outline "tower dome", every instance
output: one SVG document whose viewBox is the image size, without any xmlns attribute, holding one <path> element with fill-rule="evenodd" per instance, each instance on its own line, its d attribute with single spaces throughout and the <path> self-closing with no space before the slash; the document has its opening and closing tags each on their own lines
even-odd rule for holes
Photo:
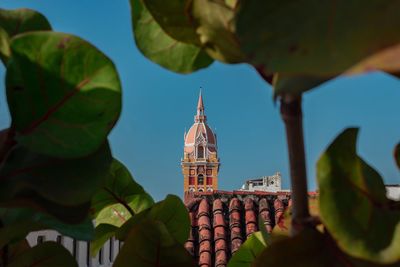
<svg viewBox="0 0 400 267">
<path fill-rule="evenodd" d="M 199 146 L 202 146 L 205 150 L 205 154 L 210 153 L 215 153 L 217 147 L 216 136 L 210 127 L 208 126 L 206 121 L 207 117 L 205 117 L 203 100 L 201 92 L 200 93 L 197 108 L 197 113 L 194 119 L 194 123 L 189 130 L 184 136 L 184 152 L 197 158 L 194 154 Z M 205 158 L 206 155 L 204 155 L 200 158 Z"/>
</svg>

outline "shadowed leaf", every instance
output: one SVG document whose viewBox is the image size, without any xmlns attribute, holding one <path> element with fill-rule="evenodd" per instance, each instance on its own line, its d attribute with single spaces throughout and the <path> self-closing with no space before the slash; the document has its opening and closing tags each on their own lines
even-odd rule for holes
<svg viewBox="0 0 400 267">
<path fill-rule="evenodd" d="M 13 124 L 17 133 L 15 140 L 36 152 L 52 156 L 69 158 L 86 156 L 99 148 L 104 142 L 119 116 L 121 108 L 121 90 L 119 78 L 114 65 L 111 60 L 89 43 L 77 37 L 68 34 L 49 32 L 33 32 L 24 34 L 14 38 L 11 43 L 12 60 L 9 62 L 6 75 L 6 83 L 7 97 Z"/>
<path fill-rule="evenodd" d="M 4 163 L 0 168 L 0 201 L 2 205 L 15 206 L 29 206 L 47 212 L 60 219 L 67 222 L 80 222 L 85 218 L 89 208 L 87 204 L 91 199 L 93 195 L 102 183 L 107 174 L 112 158 L 108 143 L 106 143 L 94 153 L 86 157 L 74 159 L 61 159 L 35 153 L 24 147 L 20 146 L 15 147 L 8 155 Z"/>
<path fill-rule="evenodd" d="M 286 94 L 297 95 L 301 95 L 302 93 L 312 89 L 316 87 L 330 79 L 331 78 L 325 78 L 317 77 L 309 75 L 295 75 L 287 74 L 275 73 L 273 78 L 273 82 L 274 96 L 275 98 L 280 95 Z"/>
<path fill-rule="evenodd" d="M 94 239 L 91 241 L 90 246 L 90 253 L 92 257 L 96 256 L 99 251 L 108 240 L 115 235 L 115 233 L 118 228 L 116 226 L 108 224 L 101 224 L 96 227 Z"/>
<path fill-rule="evenodd" d="M 238 251 L 233 255 L 228 264 L 228 267 L 250 267 L 255 260 L 258 255 L 267 247 L 267 245 L 261 232 L 254 232 L 240 247 Z"/>
<path fill-rule="evenodd" d="M 150 267 L 154 266 L 173 267 L 185 267 L 196 266 L 192 258 L 183 246 L 182 244 L 178 243 L 170 233 L 165 225 L 161 221 L 144 220 L 133 227 L 129 233 L 122 248 L 117 257 L 113 266 L 116 267 L 129 267 L 133 266 Z"/>
<path fill-rule="evenodd" d="M 341 73 L 368 57 L 400 42 L 398 13 L 400 2 L 394 0 L 390 1 L 382 1 L 378 0 L 364 1 L 359 0 L 350 2 L 345 0 L 335 1 L 310 1 L 306 0 L 281 2 L 281 1 L 248 0 L 242 1 L 237 20 L 237 34 L 243 51 L 248 57 L 250 63 L 255 66 L 264 65 L 268 71 L 288 74 L 333 76 Z"/>
<path fill-rule="evenodd" d="M 96 221 L 96 225 L 103 223 L 120 226 L 134 214 L 138 213 L 152 206 L 154 202 L 152 198 L 133 178 L 126 167 L 116 159 L 114 159 L 109 170 L 107 177 L 101 187 L 94 196 L 92 200 L 92 216 Z"/>
<path fill-rule="evenodd" d="M 130 219 L 117 231 L 116 236 L 119 240 L 124 240 L 134 225 L 148 219 L 156 221 L 162 221 L 167 228 L 169 232 L 180 244 L 184 244 L 187 239 L 189 235 L 190 225 L 190 221 L 188 213 L 186 208 L 181 199 L 176 196 L 172 195 L 168 195 L 165 200 L 158 202 L 152 207 L 136 215 Z"/>
<path fill-rule="evenodd" d="M 56 267 L 79 267 L 75 260 L 67 249 L 60 245 L 54 242 L 45 242 L 25 251 L 9 263 L 8 267 Z"/>
<path fill-rule="evenodd" d="M 47 30 L 51 30 L 51 27 L 48 21 L 43 15 L 36 11 L 29 9 L 24 8 L 22 9 L 8 10 L 4 9 L 0 9 L 0 56 L 4 64 L 6 64 L 10 56 L 9 42 L 11 38 L 18 34 L 31 31 Z"/>
<path fill-rule="evenodd" d="M 357 129 L 349 128 L 338 136 L 319 159 L 317 165 L 317 176 L 320 192 L 320 212 L 322 221 L 342 250 L 352 256 L 379 263 L 392 263 L 400 260 L 400 211 L 393 208 L 392 202 L 387 199 L 385 187 L 379 174 L 360 158 L 356 152 Z"/>
<path fill-rule="evenodd" d="M 66 224 L 48 215 L 26 208 L 0 208 L 0 220 L 4 226 L 0 230 L 0 247 L 8 243 L 20 240 L 26 237 L 29 232 L 48 229 L 53 229 L 64 235 L 81 240 L 91 240 L 94 235 L 94 229 L 92 221 L 88 218 L 83 222 L 79 224 Z"/>
<path fill-rule="evenodd" d="M 146 57 L 165 68 L 178 73 L 189 73 L 205 67 L 211 64 L 213 60 L 203 51 L 203 49 L 194 45 L 177 41 L 166 34 L 148 11 L 146 7 L 142 4 L 140 0 L 130 0 L 131 6 L 133 28 L 135 41 L 138 48 Z"/>
</svg>

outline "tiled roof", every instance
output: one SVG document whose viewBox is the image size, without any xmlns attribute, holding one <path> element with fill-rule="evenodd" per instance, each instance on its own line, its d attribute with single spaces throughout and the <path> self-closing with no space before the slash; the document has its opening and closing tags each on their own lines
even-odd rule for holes
<svg viewBox="0 0 400 267">
<path fill-rule="evenodd" d="M 221 267 L 226 266 L 229 259 L 239 248 L 249 235 L 258 230 L 258 217 L 261 216 L 264 220 L 267 231 L 271 232 L 274 225 L 283 221 L 283 214 L 286 207 L 291 204 L 289 192 L 280 192 L 276 193 L 264 192 L 232 191 L 234 192 L 218 191 L 213 192 L 195 193 L 186 193 L 185 198 L 185 202 L 190 215 L 191 225 L 190 235 L 185 245 L 185 247 L 194 258 L 198 261 L 198 265 L 202 267 Z"/>
</svg>

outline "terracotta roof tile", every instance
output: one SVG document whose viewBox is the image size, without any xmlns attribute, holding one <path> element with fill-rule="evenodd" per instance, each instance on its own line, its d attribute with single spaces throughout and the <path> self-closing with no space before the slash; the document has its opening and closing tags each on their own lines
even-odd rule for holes
<svg viewBox="0 0 400 267">
<path fill-rule="evenodd" d="M 258 217 L 262 216 L 267 231 L 271 232 L 275 223 L 282 221 L 284 211 L 290 202 L 290 193 L 286 192 L 273 193 L 267 192 L 259 192 L 237 191 L 230 192 L 224 191 L 213 191 L 215 192 L 192 193 L 185 194 L 185 202 L 188 209 L 191 222 L 191 231 L 185 246 L 188 251 L 198 261 L 199 266 L 208 267 L 225 267 L 231 256 L 239 249 L 242 244 L 253 232 L 258 231 Z"/>
</svg>

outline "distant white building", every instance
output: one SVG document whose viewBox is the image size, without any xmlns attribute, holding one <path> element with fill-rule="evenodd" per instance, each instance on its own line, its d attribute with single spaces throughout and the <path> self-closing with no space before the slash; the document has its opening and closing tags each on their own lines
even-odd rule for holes
<svg viewBox="0 0 400 267">
<path fill-rule="evenodd" d="M 396 200 L 400 200 L 400 184 L 396 184 L 398 185 L 386 185 L 386 190 L 387 196 L 389 199 Z"/>
<path fill-rule="evenodd" d="M 274 175 L 268 176 L 263 176 L 258 178 L 246 180 L 246 181 L 242 186 L 240 190 L 245 191 L 262 191 L 273 192 L 288 191 L 286 190 L 282 190 L 281 183 L 281 173 L 277 171 Z"/>
</svg>

